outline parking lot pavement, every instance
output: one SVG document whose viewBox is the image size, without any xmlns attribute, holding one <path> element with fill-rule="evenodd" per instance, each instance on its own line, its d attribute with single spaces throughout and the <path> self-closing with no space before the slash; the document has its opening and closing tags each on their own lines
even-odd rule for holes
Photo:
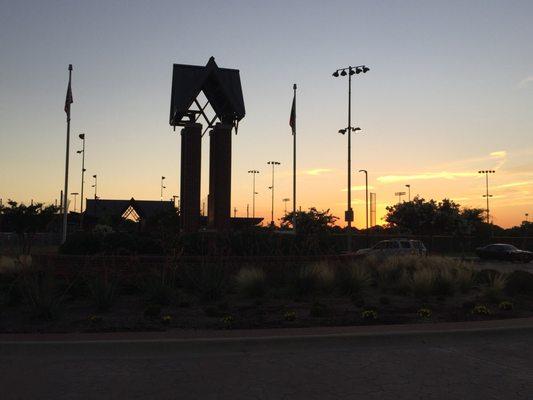
<svg viewBox="0 0 533 400">
<path fill-rule="evenodd" d="M 19 352 L 2 350 L 0 364 L 1 399 L 275 399 L 482 399 L 531 399 L 533 391 L 533 337 L 531 328 L 523 329 L 433 335 L 326 337 L 319 340 L 299 337 L 289 340 L 224 341 L 138 342 L 79 342 L 42 344 Z"/>
</svg>

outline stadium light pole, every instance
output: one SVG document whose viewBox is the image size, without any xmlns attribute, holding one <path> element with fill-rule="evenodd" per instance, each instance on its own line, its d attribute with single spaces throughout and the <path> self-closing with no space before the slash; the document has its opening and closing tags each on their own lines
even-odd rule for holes
<svg viewBox="0 0 533 400">
<path fill-rule="evenodd" d="M 412 201 L 411 200 L 411 185 L 409 184 L 407 184 L 404 186 L 408 188 L 408 202 Z"/>
<path fill-rule="evenodd" d="M 484 174 L 486 179 L 486 194 L 482 196 L 487 198 L 486 199 L 486 213 L 487 223 L 490 224 L 490 219 L 489 202 L 489 198 L 493 196 L 489 194 L 489 185 L 488 178 L 489 174 L 493 174 L 496 172 L 493 170 L 479 170 L 478 173 L 480 174 Z"/>
<path fill-rule="evenodd" d="M 398 204 L 402 203 L 401 202 L 401 197 L 407 193 L 405 192 L 395 192 L 395 196 L 398 196 Z"/>
<path fill-rule="evenodd" d="M 271 210 L 271 225 L 273 228 L 274 224 L 274 194 L 275 188 L 274 183 L 275 167 L 276 165 L 280 165 L 280 162 L 274 161 L 268 161 L 267 163 L 268 165 L 272 165 L 272 186 L 268 187 L 272 190 Z"/>
<path fill-rule="evenodd" d="M 252 195 L 252 217 L 255 218 L 255 196 L 257 193 L 255 189 L 255 176 L 260 172 L 257 170 L 249 170 L 248 173 L 253 175 L 253 185 L 252 190 L 253 188 Z"/>
<path fill-rule="evenodd" d="M 347 251 L 351 253 L 352 247 L 352 231 L 351 227 L 354 219 L 353 210 L 351 206 L 351 133 L 361 129 L 352 127 L 351 123 L 351 81 L 352 75 L 369 72 L 369 68 L 364 65 L 360 65 L 358 66 L 350 66 L 337 69 L 332 75 L 336 78 L 340 76 L 348 76 L 348 124 L 347 128 L 339 130 L 339 133 L 344 134 L 348 133 L 348 148 L 347 173 L 348 179 L 347 192 L 347 209 L 345 213 L 345 220 L 347 223 Z"/>
</svg>

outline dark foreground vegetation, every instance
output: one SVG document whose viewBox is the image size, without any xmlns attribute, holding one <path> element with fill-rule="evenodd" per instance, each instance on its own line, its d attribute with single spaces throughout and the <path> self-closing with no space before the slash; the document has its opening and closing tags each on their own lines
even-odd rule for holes
<svg viewBox="0 0 533 400">
<path fill-rule="evenodd" d="M 139 267 L 132 256 L 128 270 L 117 268 L 111 261 L 100 263 L 87 262 L 85 266 L 68 271 L 56 269 L 53 264 L 37 266 L 20 265 L 16 272 L 0 274 L 0 332 L 80 332 L 146 330 L 162 330 L 180 328 L 209 329 L 261 328 L 410 323 L 417 322 L 460 321 L 533 316 L 533 274 L 521 270 L 503 274 L 494 270 L 474 270 L 469 264 L 456 259 L 437 257 L 406 257 L 379 260 L 371 258 L 357 261 L 345 259 L 299 263 L 292 262 L 260 263 L 238 265 L 220 259 L 216 262 L 182 262 L 178 258 L 163 266 Z"/>
</svg>

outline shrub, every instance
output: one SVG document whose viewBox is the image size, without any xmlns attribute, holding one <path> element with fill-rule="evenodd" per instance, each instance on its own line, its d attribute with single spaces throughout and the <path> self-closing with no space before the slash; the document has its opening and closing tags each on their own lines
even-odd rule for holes
<svg viewBox="0 0 533 400">
<path fill-rule="evenodd" d="M 112 306 L 116 299 L 117 281 L 115 277 L 106 270 L 104 271 L 95 273 L 88 276 L 86 283 L 92 300 L 98 311 L 106 311 Z"/>
<path fill-rule="evenodd" d="M 508 295 L 513 296 L 520 294 L 529 295 L 533 295 L 533 274 L 529 273 L 529 272 L 517 270 L 509 274 L 506 282 L 505 291 Z"/>
<path fill-rule="evenodd" d="M 223 317 L 221 321 L 225 329 L 231 329 L 233 326 L 235 321 L 234 317 L 230 315 L 227 315 Z"/>
<path fill-rule="evenodd" d="M 343 269 L 339 270 L 339 283 L 343 293 L 352 296 L 360 296 L 372 285 L 373 281 L 371 273 L 365 267 L 358 264 L 352 264 Z"/>
<path fill-rule="evenodd" d="M 508 301 L 503 301 L 499 303 L 498 308 L 501 310 L 506 310 L 504 311 L 512 310 L 514 307 L 513 303 L 512 303 Z"/>
<path fill-rule="evenodd" d="M 417 311 L 418 318 L 419 317 L 422 319 L 430 319 L 432 315 L 432 311 L 430 309 L 426 308 L 422 308 Z"/>
<path fill-rule="evenodd" d="M 148 318 L 153 319 L 160 316 L 161 310 L 161 306 L 157 304 L 149 304 L 144 310 L 144 316 Z"/>
<path fill-rule="evenodd" d="M 487 316 L 491 314 L 490 309 L 484 305 L 477 305 L 473 308 L 472 313 L 472 314 L 476 315 Z"/>
<path fill-rule="evenodd" d="M 503 291 L 506 285 L 506 277 L 503 275 L 490 275 L 488 285 L 484 287 L 483 293 L 487 300 L 492 301 L 490 302 L 496 303 L 500 301 L 503 294 Z"/>
<path fill-rule="evenodd" d="M 361 314 L 361 318 L 365 320 L 377 320 L 378 316 L 378 315 L 377 311 L 373 310 L 363 310 Z"/>
<path fill-rule="evenodd" d="M 257 297 L 261 297 L 265 294 L 266 290 L 266 281 L 265 274 L 263 270 L 259 268 L 242 268 L 238 273 L 236 277 L 236 281 L 237 287 L 240 293 L 247 297 L 255 298 Z"/>
<path fill-rule="evenodd" d="M 98 324 L 102 322 L 102 317 L 97 315 L 90 315 L 88 318 L 89 322 L 93 324 Z"/>
<path fill-rule="evenodd" d="M 193 264 L 185 266 L 183 270 L 183 277 L 185 286 L 199 296 L 202 301 L 212 301 L 221 298 L 226 291 L 228 282 L 226 269 L 225 269 L 223 264 L 215 263 L 201 263 L 195 265 Z"/>
<path fill-rule="evenodd" d="M 379 299 L 379 303 L 382 305 L 390 305 L 391 301 L 389 297 L 383 296 L 382 295 Z"/>
<path fill-rule="evenodd" d="M 174 278 L 175 274 L 173 270 L 163 270 L 159 273 L 154 273 L 142 276 L 141 286 L 147 301 L 147 302 L 162 305 L 168 305 L 175 296 L 175 280 Z"/>
<path fill-rule="evenodd" d="M 286 311 L 284 314 L 284 320 L 289 321 L 294 321 L 296 318 L 296 313 L 293 311 Z"/>
<path fill-rule="evenodd" d="M 311 306 L 310 311 L 310 316 L 313 317 L 319 318 L 324 317 L 328 315 L 330 310 L 329 309 L 326 305 L 317 301 L 314 301 Z"/>
</svg>

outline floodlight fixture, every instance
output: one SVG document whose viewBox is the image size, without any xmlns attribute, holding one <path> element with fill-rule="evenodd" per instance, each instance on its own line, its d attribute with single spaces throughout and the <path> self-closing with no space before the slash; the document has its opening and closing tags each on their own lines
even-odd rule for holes
<svg viewBox="0 0 533 400">
<path fill-rule="evenodd" d="M 345 69 L 343 69 L 341 73 L 341 76 L 346 76 L 347 74 Z"/>
</svg>

